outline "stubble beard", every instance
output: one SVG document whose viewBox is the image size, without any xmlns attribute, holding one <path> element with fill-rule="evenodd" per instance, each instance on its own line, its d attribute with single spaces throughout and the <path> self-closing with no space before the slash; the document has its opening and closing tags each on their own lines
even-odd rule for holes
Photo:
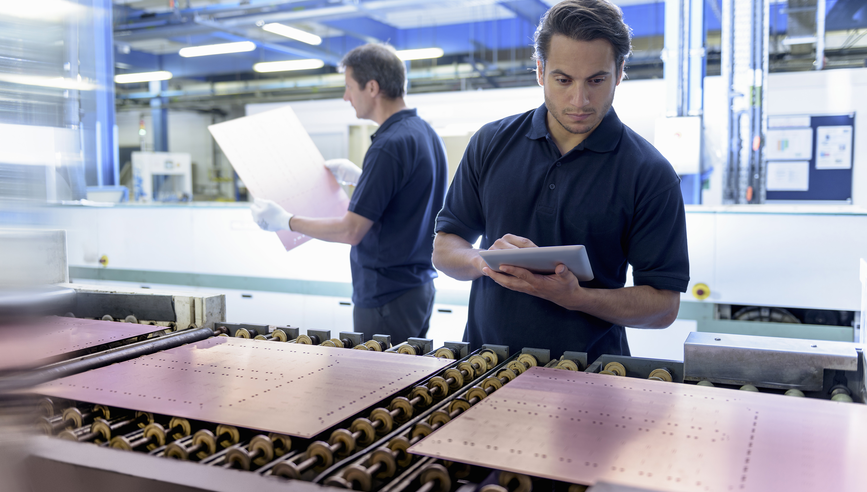
<svg viewBox="0 0 867 492">
<path fill-rule="evenodd" d="M 601 122 L 613 103 L 613 99 L 604 107 L 604 111 L 601 118 L 594 109 L 590 108 L 594 116 L 592 123 L 584 124 L 580 124 L 571 128 L 561 120 L 561 113 L 565 115 L 566 111 L 565 109 L 558 113 L 551 111 L 552 106 L 549 99 L 546 94 L 545 99 L 546 109 L 547 107 L 549 112 L 563 129 L 572 134 L 586 134 L 592 132 Z M 580 112 L 588 112 L 583 110 Z"/>
</svg>

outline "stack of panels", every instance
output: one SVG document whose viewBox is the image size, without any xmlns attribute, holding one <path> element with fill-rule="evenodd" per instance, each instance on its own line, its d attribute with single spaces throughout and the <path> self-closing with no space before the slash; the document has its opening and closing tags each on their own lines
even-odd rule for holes
<svg viewBox="0 0 867 492">
<path fill-rule="evenodd" d="M 411 357 L 396 354 L 219 337 L 202 341 L 64 378 L 35 388 L 34 393 L 85 402 L 236 426 L 306 438 L 313 437 L 440 370 L 453 361 L 428 357 Z"/>
<path fill-rule="evenodd" d="M 861 467 L 867 458 L 867 405 L 817 400 L 550 369 L 534 367 L 410 449 L 411 453 L 569 482 L 590 485 L 601 481 L 663 491 L 769 491 L 864 490 Z"/>
</svg>

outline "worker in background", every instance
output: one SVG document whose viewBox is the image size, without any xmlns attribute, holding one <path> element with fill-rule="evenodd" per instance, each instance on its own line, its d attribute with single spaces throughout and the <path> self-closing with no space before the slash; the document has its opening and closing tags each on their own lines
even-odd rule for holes
<svg viewBox="0 0 867 492">
<path fill-rule="evenodd" d="M 363 333 L 368 339 L 375 334 L 389 334 L 394 343 L 426 335 L 433 308 L 435 291 L 433 280 L 437 275 L 431 263 L 433 229 L 437 212 L 442 208 L 448 181 L 447 160 L 442 140 L 426 122 L 419 118 L 415 109 L 408 109 L 405 103 L 406 72 L 404 64 L 388 45 L 368 44 L 356 48 L 346 54 L 341 63 L 346 83 L 344 99 L 352 104 L 358 118 L 372 120 L 379 125 L 363 161 L 363 171 L 345 158 L 326 163 L 339 181 L 356 185 L 346 214 L 341 217 L 317 218 L 295 216 L 272 201 L 257 199 L 251 207 L 254 220 L 267 231 L 291 230 L 320 240 L 352 244 L 350 256 L 353 287 L 354 331 Z"/>
<path fill-rule="evenodd" d="M 466 338 L 474 349 L 482 343 L 507 345 L 514 351 L 527 347 L 549 349 L 553 358 L 566 350 L 587 352 L 590 362 L 603 353 L 630 355 L 624 327 L 665 328 L 675 320 L 679 307 L 679 292 L 685 292 L 689 280 L 685 215 L 678 175 L 655 148 L 620 121 L 612 106 L 615 90 L 624 76 L 625 61 L 631 52 L 631 34 L 619 8 L 605 0 L 566 0 L 552 7 L 543 17 L 535 35 L 535 55 L 538 82 L 543 88 L 545 103 L 537 109 L 488 124 L 472 137 L 437 220 L 433 259 L 436 268 L 458 280 L 472 280 Z M 491 270 L 472 246 L 481 235 L 481 249 L 533 248 L 538 246 L 585 245 L 595 278 L 582 283 L 561 263 L 552 275 L 539 275 L 518 267 L 502 267 L 502 274 Z M 628 263 L 633 266 L 634 287 L 624 288 Z"/>
</svg>

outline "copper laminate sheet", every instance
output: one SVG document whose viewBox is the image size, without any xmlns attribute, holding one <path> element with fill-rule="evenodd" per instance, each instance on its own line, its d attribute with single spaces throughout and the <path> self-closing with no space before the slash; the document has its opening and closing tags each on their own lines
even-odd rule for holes
<svg viewBox="0 0 867 492">
<path fill-rule="evenodd" d="M 55 317 L 44 317 L 26 324 L 4 325 L 0 327 L 0 370 L 32 367 L 53 362 L 61 358 L 60 356 L 93 347 L 150 333 L 159 330 L 157 326 L 108 321 Z"/>
<path fill-rule="evenodd" d="M 206 340 L 64 378 L 35 388 L 34 392 L 40 394 L 243 427 L 307 438 L 313 436 L 448 365 L 449 360 L 386 353 L 220 337 Z"/>
<path fill-rule="evenodd" d="M 770 491 L 865 490 L 862 472 L 867 455 L 867 405 L 789 397 L 785 396 L 541 368 L 532 368 L 411 448 L 413 453 L 587 485 L 602 481 L 662 491 Z"/>
<path fill-rule="evenodd" d="M 293 110 L 288 105 L 281 108 L 239 118 L 209 126 L 209 130 L 253 197 L 274 200 L 286 210 L 305 217 L 331 217 L 344 216 L 350 200 L 334 177 L 324 166 L 325 160 Z M 285 230 L 276 232 L 287 251 L 312 239 L 300 233 Z"/>
</svg>

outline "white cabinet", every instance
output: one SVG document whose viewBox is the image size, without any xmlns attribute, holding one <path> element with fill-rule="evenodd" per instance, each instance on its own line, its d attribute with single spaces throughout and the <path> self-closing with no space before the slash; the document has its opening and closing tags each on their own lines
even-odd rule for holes
<svg viewBox="0 0 867 492">
<path fill-rule="evenodd" d="M 341 331 L 353 331 L 353 321 L 352 314 L 353 308 L 350 298 L 323 296 L 311 296 L 303 296 L 303 320 L 297 325 L 304 330 L 330 330 L 333 338 Z"/>
<path fill-rule="evenodd" d="M 248 323 L 300 327 L 303 334 L 308 330 L 329 330 L 334 338 L 340 331 L 353 331 L 352 304 L 350 298 L 254 291 L 231 291 L 226 293 L 227 303 L 227 322 Z"/>
<path fill-rule="evenodd" d="M 230 323 L 244 323 L 285 326 L 299 326 L 303 316 L 304 295 L 271 292 L 219 289 L 226 294 L 226 321 Z"/>
</svg>

